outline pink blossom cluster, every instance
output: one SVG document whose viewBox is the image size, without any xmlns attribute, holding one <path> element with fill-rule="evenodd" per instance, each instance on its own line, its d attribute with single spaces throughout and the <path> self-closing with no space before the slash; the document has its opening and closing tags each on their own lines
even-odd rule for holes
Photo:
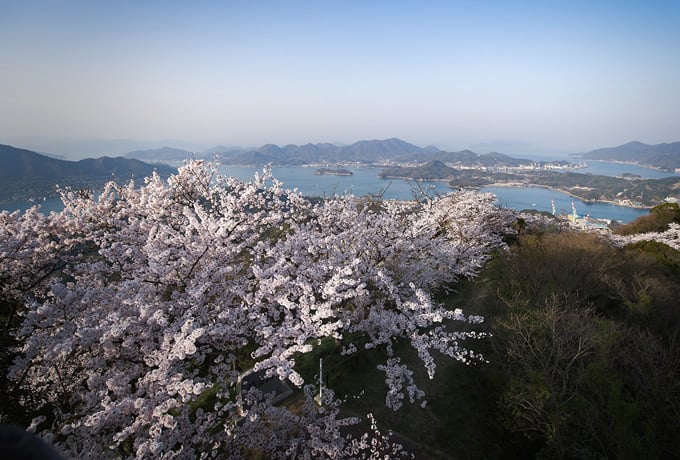
<svg viewBox="0 0 680 460">
<path fill-rule="evenodd" d="M 680 224 L 676 223 L 670 223 L 667 230 L 660 232 L 654 232 L 642 233 L 631 235 L 611 235 L 610 238 L 615 245 L 620 246 L 642 241 L 654 241 L 665 244 L 674 249 L 680 251 Z"/>
<path fill-rule="evenodd" d="M 258 450 L 273 458 L 353 457 L 352 452 L 384 452 L 386 443 L 344 437 L 342 427 L 357 420 L 337 418 L 338 404 L 331 391 L 324 392 L 325 405 L 318 407 L 308 389 L 304 410 L 295 412 L 253 389 L 243 394 L 237 390 L 239 375 L 248 367 L 302 388 L 305 380 L 295 369 L 295 357 L 312 351 L 317 340 L 328 336 L 342 342 L 348 334 L 363 337 L 364 349 L 383 347 L 389 353 L 385 366 L 388 406 L 397 409 L 406 396 L 412 403 L 425 398 L 412 379 L 413 374 L 392 352 L 396 340 L 407 340 L 418 352 L 431 379 L 436 371 L 431 349 L 465 362 L 483 359 L 460 344 L 481 334 L 446 330 L 449 321 L 481 322 L 436 304 L 429 293 L 448 286 L 461 277 L 474 276 L 509 229 L 508 214 L 494 207 L 492 195 L 468 192 L 454 193 L 421 205 L 413 203 L 367 203 L 350 196 L 335 197 L 315 204 L 272 179 L 268 169 L 248 183 L 219 175 L 213 166 L 192 160 L 166 182 L 154 174 L 140 186 L 109 184 L 100 196 L 63 190 L 64 211 L 44 216 L 35 207 L 23 214 L 0 212 L 1 293 L 15 300 L 22 324 L 15 330 L 17 357 L 9 374 L 28 413 L 51 415 L 36 420 L 35 429 L 69 457 L 136 458 L 237 458 Z M 345 354 L 357 352 L 356 344 L 347 344 Z"/>
</svg>

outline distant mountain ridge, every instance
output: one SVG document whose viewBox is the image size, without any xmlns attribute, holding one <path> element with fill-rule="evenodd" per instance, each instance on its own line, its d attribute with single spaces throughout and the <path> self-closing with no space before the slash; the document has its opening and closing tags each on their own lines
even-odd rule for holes
<svg viewBox="0 0 680 460">
<path fill-rule="evenodd" d="M 382 140 L 367 140 L 359 141 L 347 146 L 338 146 L 329 143 L 307 144 L 299 146 L 293 144 L 282 147 L 272 144 L 268 144 L 254 150 L 220 152 L 216 155 L 223 164 L 252 164 L 259 165 L 269 163 L 273 165 L 298 165 L 314 163 L 348 163 L 352 162 L 367 163 L 392 159 L 399 155 L 421 152 L 425 149 L 396 138 Z"/>
<path fill-rule="evenodd" d="M 134 176 L 140 178 L 148 176 L 157 171 L 162 175 L 172 174 L 176 169 L 166 165 L 151 165 L 136 159 L 102 157 L 94 159 L 92 158 L 75 161 L 62 160 L 39 154 L 35 152 L 6 145 L 0 145 L 0 179 L 4 182 L 42 180 L 52 180 L 56 181 L 65 180 L 108 178 L 114 177 L 125 181 Z"/>
<path fill-rule="evenodd" d="M 434 146 L 420 147 L 397 138 L 381 140 L 364 140 L 341 146 L 329 143 L 323 143 L 298 145 L 290 144 L 282 147 L 274 144 L 268 144 L 255 148 L 245 148 L 217 146 L 202 152 L 193 153 L 185 150 L 166 147 L 150 150 L 130 152 L 125 156 L 151 162 L 175 162 L 189 158 L 216 159 L 224 165 L 258 166 L 269 164 L 276 166 L 291 166 L 329 164 L 346 164 L 355 163 L 367 165 L 382 166 L 392 163 L 424 163 L 437 161 L 452 165 L 480 167 L 515 167 L 532 165 L 537 162 L 529 159 L 515 158 L 505 154 L 496 152 L 480 154 L 467 150 L 456 152 L 446 152 Z"/>
<path fill-rule="evenodd" d="M 602 148 L 578 155 L 573 155 L 579 158 L 604 161 L 619 161 L 633 163 L 643 166 L 649 166 L 666 170 L 674 170 L 680 167 L 680 142 L 666 143 L 651 145 L 637 141 L 633 141 L 616 147 Z"/>
<path fill-rule="evenodd" d="M 0 144 L 0 201 L 7 202 L 39 200 L 58 197 L 55 186 L 70 187 L 74 189 L 99 190 L 107 181 L 114 180 L 120 184 L 126 183 L 132 179 L 140 180 L 152 175 L 154 171 L 165 177 L 176 172 L 175 168 L 164 164 L 151 165 L 135 159 L 105 157 L 84 159 L 79 161 L 70 161 L 54 158 L 28 150 Z"/>
<path fill-rule="evenodd" d="M 456 152 L 444 151 L 434 146 L 421 147 L 396 138 L 380 140 L 362 140 L 349 145 L 337 145 L 329 143 L 322 143 L 298 145 L 292 144 L 281 146 L 274 144 L 266 144 L 259 147 L 227 147 L 220 145 L 198 152 L 167 146 L 155 149 L 137 150 L 125 154 L 125 158 L 139 160 L 150 163 L 167 163 L 174 165 L 184 160 L 193 158 L 197 159 L 216 160 L 225 165 L 258 166 L 269 164 L 276 166 L 323 165 L 336 164 L 360 164 L 376 166 L 389 166 L 395 164 L 410 166 L 436 161 L 452 166 L 471 167 L 513 167 L 530 166 L 540 161 L 514 157 L 501 153 L 495 152 L 480 154 L 467 150 Z M 643 144 L 630 142 L 627 146 L 633 150 Z"/>
<path fill-rule="evenodd" d="M 146 161 L 176 161 L 193 157 L 208 159 L 217 158 L 222 164 L 243 165 L 258 165 L 271 164 L 277 166 L 285 165 L 292 166 L 306 164 L 333 163 L 372 163 L 378 161 L 387 161 L 402 155 L 439 152 L 438 148 L 431 146 L 423 148 L 396 138 L 381 140 L 362 140 L 346 146 L 340 146 L 328 143 L 324 143 L 297 145 L 291 144 L 281 147 L 274 144 L 267 144 L 257 148 L 243 148 L 218 146 L 196 154 L 180 149 L 165 147 L 159 149 L 131 152 L 125 155 L 128 158 L 134 158 Z"/>
</svg>

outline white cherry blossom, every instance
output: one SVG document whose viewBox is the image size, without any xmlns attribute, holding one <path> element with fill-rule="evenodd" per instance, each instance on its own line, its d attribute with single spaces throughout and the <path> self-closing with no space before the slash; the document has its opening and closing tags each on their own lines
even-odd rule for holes
<svg viewBox="0 0 680 460">
<path fill-rule="evenodd" d="M 218 175 L 213 166 L 192 160 L 166 182 L 154 175 L 139 186 L 109 184 L 99 196 L 62 190 L 65 210 L 45 216 L 35 208 L 23 213 L 0 213 L 1 293 L 17 305 L 16 358 L 9 375 L 27 412 L 49 416 L 36 420 L 36 429 L 68 457 L 140 458 L 236 458 L 256 449 L 273 458 L 350 457 L 375 455 L 393 448 L 380 437 L 347 439 L 341 428 L 357 420 L 338 418 L 339 403 L 328 389 L 321 408 L 313 402 L 313 391 L 294 368 L 297 355 L 311 352 L 319 339 L 330 337 L 343 344 L 345 354 L 379 347 L 387 351 L 387 361 L 378 368 L 386 373 L 386 404 L 396 410 L 405 401 L 424 404 L 424 393 L 416 386 L 412 372 L 392 351 L 397 340 L 412 344 L 431 378 L 437 372 L 431 349 L 467 363 L 484 360 L 464 346 L 464 342 L 484 335 L 447 329 L 452 321 L 479 322 L 479 317 L 465 317 L 461 310 L 450 311 L 432 300 L 434 290 L 449 288 L 458 278 L 474 276 L 509 229 L 508 213 L 495 207 L 492 195 L 467 192 L 454 193 L 425 203 L 369 202 L 347 195 L 313 203 L 272 179 L 268 169 L 249 183 Z M 305 389 L 304 409 L 293 411 L 255 390 L 239 394 L 239 377 L 248 367 Z M 343 343 L 348 336 L 362 340 Z"/>
</svg>

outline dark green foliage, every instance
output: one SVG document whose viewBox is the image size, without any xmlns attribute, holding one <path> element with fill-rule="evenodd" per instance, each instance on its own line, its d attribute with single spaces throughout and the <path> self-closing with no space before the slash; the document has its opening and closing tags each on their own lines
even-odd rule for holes
<svg viewBox="0 0 680 460">
<path fill-rule="evenodd" d="M 518 217 L 512 225 L 513 229 L 514 229 L 518 236 L 522 234 L 526 228 L 526 220 L 520 217 Z"/>
<path fill-rule="evenodd" d="M 664 245 L 640 244 L 619 251 L 592 235 L 573 233 L 522 236 L 508 254 L 498 260 L 497 291 L 503 307 L 491 322 L 497 359 L 504 377 L 498 399 L 500 421 L 508 430 L 522 434 L 536 449 L 539 458 L 669 458 L 680 452 L 680 435 L 677 421 L 680 414 L 680 347 L 676 340 L 680 314 L 677 306 L 680 290 L 677 266 L 680 254 Z"/>
<path fill-rule="evenodd" d="M 647 241 L 642 241 L 630 244 L 626 246 L 626 250 L 632 252 L 637 252 L 654 258 L 656 262 L 665 267 L 674 275 L 680 275 L 680 253 L 667 245 L 659 242 L 649 240 Z"/>
<path fill-rule="evenodd" d="M 240 371 L 245 371 L 249 369 L 253 366 L 256 361 L 252 356 L 252 352 L 258 347 L 253 343 L 250 342 L 238 349 L 238 353 L 234 356 L 234 360 L 236 368 Z"/>
<path fill-rule="evenodd" d="M 680 277 L 676 276 L 680 253 L 664 245 L 643 243 L 617 249 L 593 234 L 543 231 L 540 235 L 525 226 L 508 252 L 499 252 L 478 279 L 459 284 L 456 295 L 440 299 L 453 307 L 463 307 L 468 314 L 483 314 L 489 322 L 475 328 L 493 333 L 493 338 L 468 345 L 485 356 L 489 363 L 469 367 L 438 359 L 437 378 L 430 382 L 417 367 L 418 358 L 397 345 L 396 352 L 416 370 L 416 382 L 428 393 L 428 407 L 423 409 L 406 404 L 397 413 L 383 407 L 385 386 L 375 368 L 384 357 L 357 352 L 348 360 L 339 354 L 342 344 L 323 340 L 312 354 L 299 357 L 297 369 L 312 381 L 318 373 L 318 357 L 324 357 L 324 379 L 340 398 L 348 397 L 346 407 L 355 415 L 371 410 L 385 429 L 391 429 L 412 440 L 419 458 L 632 458 L 672 458 L 680 449 L 680 348 L 676 333 L 680 326 L 680 313 L 676 305 L 680 294 Z"/>
<path fill-rule="evenodd" d="M 31 422 L 22 416 L 25 412 L 20 406 L 16 398 L 7 397 L 11 394 L 11 385 L 7 377 L 7 370 L 12 364 L 14 357 L 11 351 L 16 345 L 16 340 L 11 333 L 19 326 L 21 318 L 15 314 L 22 306 L 18 299 L 12 298 L 3 293 L 3 281 L 0 277 L 0 390 L 0 394 L 3 395 L 0 399 L 0 423 L 4 423 L 27 424 Z"/>
<path fill-rule="evenodd" d="M 540 236 L 531 234 L 521 237 L 500 268 L 500 276 L 504 281 L 499 287 L 499 295 L 506 303 L 532 305 L 544 303 L 547 299 L 557 294 L 569 297 L 571 304 L 576 308 L 588 307 L 595 302 L 596 309 L 603 313 L 612 313 L 620 309 L 621 305 L 614 296 L 606 274 L 621 262 L 616 256 L 616 251 L 595 235 L 571 233 L 554 233 Z"/>
<path fill-rule="evenodd" d="M 658 215 L 670 222 L 675 222 L 680 223 L 680 205 L 677 203 L 665 203 L 655 207 L 650 210 L 650 213 Z"/>
<path fill-rule="evenodd" d="M 668 229 L 669 222 L 680 223 L 680 206 L 676 203 L 665 203 L 651 209 L 649 214 L 638 218 L 634 221 L 628 224 L 617 228 L 615 233 L 623 235 L 628 235 L 640 233 L 657 232 L 662 232 Z"/>
</svg>

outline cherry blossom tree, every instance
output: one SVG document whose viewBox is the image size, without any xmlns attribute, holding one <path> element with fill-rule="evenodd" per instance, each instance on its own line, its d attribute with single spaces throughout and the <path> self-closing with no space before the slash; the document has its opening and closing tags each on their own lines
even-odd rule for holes
<svg viewBox="0 0 680 460">
<path fill-rule="evenodd" d="M 668 229 L 662 232 L 649 232 L 630 235 L 611 235 L 610 237 L 613 243 L 618 246 L 622 246 L 633 243 L 643 241 L 654 241 L 665 244 L 674 249 L 680 251 L 680 224 L 672 222 L 668 224 Z"/>
<path fill-rule="evenodd" d="M 37 207 L 32 207 L 22 214 L 18 210 L 12 213 L 0 211 L 0 226 L 3 238 L 1 243 L 0 262 L 3 268 L 0 277 L 0 295 L 6 308 L 7 322 L 13 322 L 16 313 L 15 309 L 25 294 L 30 293 L 34 296 L 41 296 L 48 287 L 50 278 L 63 270 L 78 250 L 78 237 L 70 234 L 66 224 L 65 215 L 54 213 L 48 216 L 41 213 Z"/>
<path fill-rule="evenodd" d="M 433 290 L 446 288 L 461 277 L 473 277 L 510 229 L 509 214 L 493 206 L 493 195 L 461 192 L 420 203 L 368 203 L 351 196 L 334 197 L 314 204 L 272 178 L 268 169 L 248 183 L 219 175 L 212 165 L 192 160 L 166 182 L 154 174 L 140 186 L 108 184 L 100 196 L 63 190 L 64 211 L 44 216 L 32 208 L 25 215 L 1 213 L 2 295 L 21 300 L 21 325 L 14 330 L 16 360 L 7 374 L 19 403 L 34 417 L 33 428 L 70 457 L 179 458 L 238 458 L 254 451 L 270 457 L 354 457 L 403 452 L 378 433 L 354 438 L 342 428 L 358 420 L 338 417 L 339 402 L 326 390 L 322 407 L 312 403 L 312 389 L 295 369 L 297 355 L 311 352 L 320 339 L 330 337 L 342 342 L 346 353 L 378 348 L 385 350 L 386 404 L 396 410 L 407 400 L 424 404 L 424 394 L 416 385 L 412 372 L 393 351 L 396 341 L 408 341 L 417 351 L 431 379 L 436 371 L 432 349 L 466 363 L 484 359 L 462 343 L 484 335 L 446 329 L 452 320 L 476 323 L 483 318 L 464 316 L 460 309 L 451 311 L 432 301 Z M 277 405 L 254 388 L 245 393 L 238 388 L 239 375 L 251 368 L 304 389 L 301 405 Z M 361 336 L 361 343 L 348 339 Z"/>
</svg>

